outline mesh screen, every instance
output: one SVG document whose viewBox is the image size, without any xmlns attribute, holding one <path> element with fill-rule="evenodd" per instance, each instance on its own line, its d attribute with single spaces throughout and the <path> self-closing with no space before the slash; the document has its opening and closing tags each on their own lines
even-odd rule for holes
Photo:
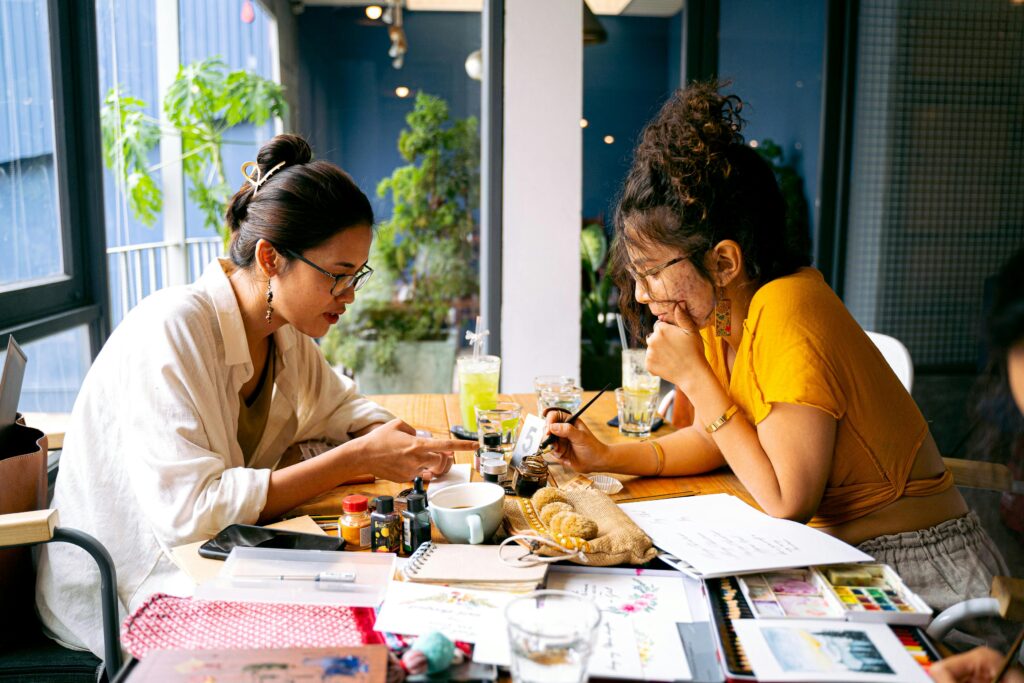
<svg viewBox="0 0 1024 683">
<path fill-rule="evenodd" d="M 984 282 L 1024 240 L 1024 3 L 1011 0 L 860 0 L 844 298 L 861 326 L 897 337 L 907 345 L 916 365 L 971 364 L 977 360 Z"/>
</svg>

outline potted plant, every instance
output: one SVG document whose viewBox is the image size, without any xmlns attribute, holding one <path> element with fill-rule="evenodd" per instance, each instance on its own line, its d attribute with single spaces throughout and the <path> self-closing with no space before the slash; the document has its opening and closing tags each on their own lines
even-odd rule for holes
<svg viewBox="0 0 1024 683">
<path fill-rule="evenodd" d="M 581 331 L 584 338 L 581 350 L 581 381 L 583 389 L 598 389 L 610 382 L 618 383 L 621 372 L 621 345 L 614 342 L 615 336 L 612 311 L 609 301 L 612 288 L 612 279 L 607 272 L 608 242 L 603 225 L 598 222 L 590 222 L 583 227 L 580 240 L 581 258 L 584 280 L 581 290 Z"/>
<path fill-rule="evenodd" d="M 180 162 L 190 183 L 189 195 L 203 213 L 205 226 L 218 232 L 227 244 L 230 234 L 223 219 L 227 202 L 233 191 L 225 176 L 222 154 L 225 132 L 232 127 L 244 123 L 261 125 L 274 116 L 281 117 L 286 109 L 282 86 L 245 70 L 227 71 L 226 65 L 216 57 L 181 66 L 177 75 L 164 96 L 163 107 L 172 128 L 167 132 L 181 136 L 182 158 L 175 160 L 162 160 L 163 164 Z M 123 93 L 116 85 L 108 93 L 101 109 L 101 123 L 104 164 L 117 176 L 119 188 L 127 195 L 129 207 L 136 218 L 151 227 L 162 209 L 162 191 L 151 176 L 150 153 L 159 143 L 161 135 L 160 122 L 144 113 L 146 102 Z"/>
<path fill-rule="evenodd" d="M 321 345 L 329 362 L 341 364 L 355 373 L 361 390 L 367 393 L 443 393 L 450 392 L 457 345 L 455 303 L 470 297 L 477 292 L 477 277 L 474 265 L 475 212 L 479 195 L 479 142 L 475 117 L 451 121 L 447 103 L 439 98 L 419 92 L 398 141 L 398 150 L 406 163 L 380 182 L 376 192 L 382 197 L 391 196 L 393 207 L 391 218 L 379 224 L 369 260 L 376 272 Z"/>
</svg>

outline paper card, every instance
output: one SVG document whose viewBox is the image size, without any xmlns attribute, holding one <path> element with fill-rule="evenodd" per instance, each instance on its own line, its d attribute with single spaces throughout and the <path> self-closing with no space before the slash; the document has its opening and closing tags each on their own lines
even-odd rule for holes
<svg viewBox="0 0 1024 683">
<path fill-rule="evenodd" d="M 876 683 L 927 683 L 931 680 L 904 648 L 886 624 L 856 624 L 844 621 L 739 619 L 731 621 L 759 682 L 775 682 L 830 681 Z"/>
<path fill-rule="evenodd" d="M 650 536 L 658 547 L 670 553 L 705 578 L 773 569 L 838 563 L 871 561 L 872 557 L 829 535 L 800 523 L 770 517 L 730 495 L 717 494 L 691 497 L 621 504 L 621 509 Z"/>
<path fill-rule="evenodd" d="M 693 677 L 675 624 L 692 620 L 684 588 L 685 579 L 679 576 L 661 576 L 639 570 L 629 573 L 607 573 L 557 570 L 549 574 L 547 588 L 564 590 L 587 596 L 595 600 L 601 612 L 602 620 L 589 671 L 594 676 L 651 680 L 687 680 Z"/>
<path fill-rule="evenodd" d="M 504 609 L 507 603 L 518 596 L 512 593 L 452 588 L 439 585 L 392 581 L 388 589 L 374 625 L 374 630 L 405 635 L 421 635 L 433 631 L 440 631 L 452 640 L 476 643 L 483 639 L 500 638 L 501 642 L 507 640 L 504 627 Z"/>
<path fill-rule="evenodd" d="M 546 421 L 542 418 L 532 414 L 527 414 L 524 419 L 522 427 L 511 458 L 510 467 L 517 467 L 521 462 L 523 457 L 537 452 L 546 432 Z"/>
<path fill-rule="evenodd" d="M 427 494 L 428 498 L 437 492 L 451 486 L 470 482 L 471 468 L 471 464 L 454 464 L 446 474 L 434 478 L 428 483 Z"/>
</svg>

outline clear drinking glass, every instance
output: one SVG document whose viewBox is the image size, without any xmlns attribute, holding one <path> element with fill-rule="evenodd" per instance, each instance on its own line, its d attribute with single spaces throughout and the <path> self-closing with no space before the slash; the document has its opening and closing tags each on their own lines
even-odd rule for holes
<svg viewBox="0 0 1024 683">
<path fill-rule="evenodd" d="M 538 410 L 541 415 L 543 412 L 543 406 L 541 406 L 541 394 L 546 391 L 558 390 L 564 387 L 572 387 L 576 385 L 575 378 L 567 376 L 549 375 L 534 376 L 533 385 L 538 402 Z"/>
<path fill-rule="evenodd" d="M 581 683 L 587 679 L 587 668 L 600 619 L 600 612 L 595 602 L 588 598 L 567 591 L 541 590 L 510 601 L 505 610 L 511 655 L 511 672 L 514 683 Z"/>
<path fill-rule="evenodd" d="M 659 396 L 658 390 L 630 391 L 620 387 L 615 392 L 620 433 L 626 436 L 637 437 L 649 437 L 655 417 Z"/>
<path fill-rule="evenodd" d="M 622 387 L 627 390 L 639 393 L 651 391 L 658 392 L 660 388 L 660 378 L 647 372 L 645 365 L 646 359 L 646 349 L 623 349 L 622 354 Z"/>
<path fill-rule="evenodd" d="M 460 390 L 460 411 L 464 428 L 471 433 L 477 430 L 475 408 L 493 408 L 497 401 L 500 370 L 500 357 L 488 355 L 478 357 L 466 356 L 457 358 L 457 373 Z"/>
<path fill-rule="evenodd" d="M 519 432 L 522 421 L 522 406 L 514 402 L 498 402 L 491 408 L 475 407 L 475 414 L 479 446 L 483 450 L 485 434 L 496 433 L 500 435 L 499 447 L 507 460 L 514 448 Z"/>
<path fill-rule="evenodd" d="M 560 387 L 545 389 L 541 391 L 538 401 L 538 406 L 541 416 L 547 408 L 555 407 L 573 414 L 579 409 L 582 403 L 582 389 L 574 385 L 568 385 Z"/>
</svg>

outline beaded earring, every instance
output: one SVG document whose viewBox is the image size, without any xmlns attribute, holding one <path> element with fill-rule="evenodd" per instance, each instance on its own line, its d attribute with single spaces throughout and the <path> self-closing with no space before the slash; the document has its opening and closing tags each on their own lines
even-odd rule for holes
<svg viewBox="0 0 1024 683">
<path fill-rule="evenodd" d="M 268 279 L 267 290 L 266 296 L 267 308 L 266 312 L 265 319 L 267 323 L 272 323 L 273 309 L 272 303 L 273 299 L 273 293 L 271 287 L 271 280 Z"/>
<path fill-rule="evenodd" d="M 715 311 L 715 332 L 717 337 L 729 337 L 731 334 L 731 304 L 730 300 L 726 298 L 716 300 Z"/>
</svg>

